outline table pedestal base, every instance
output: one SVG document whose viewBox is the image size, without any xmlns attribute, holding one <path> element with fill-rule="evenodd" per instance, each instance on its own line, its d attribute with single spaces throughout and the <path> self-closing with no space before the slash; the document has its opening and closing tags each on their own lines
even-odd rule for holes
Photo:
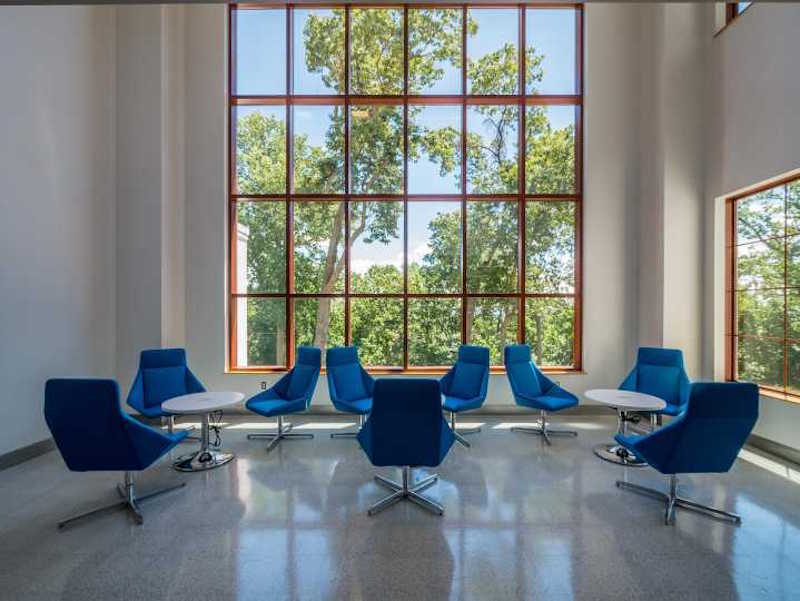
<svg viewBox="0 0 800 601">
<path fill-rule="evenodd" d="M 639 458 L 624 447 L 615 443 L 604 443 L 594 447 L 593 451 L 595 455 L 604 460 L 615 464 L 633 467 L 642 467 L 648 464 Z"/>
<path fill-rule="evenodd" d="M 207 450 L 203 451 L 199 451 L 179 457 L 177 461 L 173 464 L 174 469 L 185 472 L 192 472 L 209 470 L 223 465 L 229 462 L 235 457 L 234 453 L 222 451 Z"/>
</svg>

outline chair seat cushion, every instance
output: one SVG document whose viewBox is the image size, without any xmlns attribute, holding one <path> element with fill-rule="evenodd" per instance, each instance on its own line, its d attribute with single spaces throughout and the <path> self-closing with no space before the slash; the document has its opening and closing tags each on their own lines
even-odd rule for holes
<svg viewBox="0 0 800 601">
<path fill-rule="evenodd" d="M 686 409 L 686 405 L 682 406 L 667 403 L 664 409 L 658 412 L 659 413 L 668 415 L 672 416 L 676 416 L 682 413 Z"/>
<path fill-rule="evenodd" d="M 149 407 L 145 406 L 137 409 L 138 412 L 143 415 L 150 418 L 155 418 L 162 417 L 170 415 L 170 414 L 162 409 L 160 405 L 154 405 L 156 406 Z"/>
<path fill-rule="evenodd" d="M 575 399 L 556 396 L 545 395 L 534 397 L 522 394 L 517 394 L 517 400 L 520 405 L 527 406 L 547 411 L 554 412 L 574 406 L 578 403 Z"/>
<path fill-rule="evenodd" d="M 262 416 L 269 417 L 294 413 L 305 411 L 305 403 L 302 398 L 292 401 L 288 401 L 281 399 L 269 398 L 260 399 L 255 397 L 246 402 L 246 407 L 250 410 Z"/>
<path fill-rule="evenodd" d="M 337 395 L 342 400 L 348 402 L 368 398 L 369 396 L 364 384 L 360 366 L 356 363 L 350 363 L 334 367 L 334 379 Z"/>
<path fill-rule="evenodd" d="M 464 399 L 470 399 L 480 395 L 481 388 L 486 369 L 485 366 L 473 363 L 457 362 L 455 366 L 452 380 L 449 391 L 450 395 Z"/>
<path fill-rule="evenodd" d="M 174 367 L 148 368 L 143 370 L 144 398 L 144 407 L 160 406 L 165 400 L 186 394 L 185 375 L 185 366 L 172 366 Z"/>
<path fill-rule="evenodd" d="M 315 371 L 314 367 L 308 365 L 298 364 L 293 369 L 292 374 L 286 395 L 290 399 L 296 399 L 305 395 Z"/>
<path fill-rule="evenodd" d="M 370 413 L 372 406 L 372 397 L 365 397 L 365 398 L 349 400 L 344 402 L 340 401 L 335 404 L 338 409 L 345 412 L 363 415 Z"/>
<path fill-rule="evenodd" d="M 513 381 L 517 390 L 522 394 L 528 397 L 534 398 L 540 396 L 542 392 L 540 384 L 535 372 L 530 362 L 511 363 L 507 367 L 507 371 L 509 376 Z"/>
<path fill-rule="evenodd" d="M 459 412 L 480 408 L 482 404 L 481 398 L 465 399 L 446 395 L 442 395 L 443 402 L 442 403 L 444 409 L 450 411 L 458 413 Z"/>
</svg>

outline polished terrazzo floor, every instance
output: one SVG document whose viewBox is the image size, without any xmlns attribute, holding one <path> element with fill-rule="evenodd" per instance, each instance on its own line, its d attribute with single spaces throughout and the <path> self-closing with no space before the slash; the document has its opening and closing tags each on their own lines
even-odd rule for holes
<svg viewBox="0 0 800 601">
<path fill-rule="evenodd" d="M 730 475 L 687 478 L 681 491 L 687 496 L 741 513 L 744 523 L 739 528 L 678 509 L 675 527 L 664 527 L 660 503 L 616 489 L 614 480 L 621 477 L 650 486 L 663 486 L 663 479 L 650 469 L 622 468 L 598 460 L 590 449 L 609 438 L 615 425 L 611 419 L 583 418 L 569 421 L 581 432 L 577 439 L 560 438 L 547 448 L 538 437 L 507 431 L 514 418 L 472 418 L 485 423 L 483 432 L 471 436 L 472 449 L 455 446 L 438 471 L 442 480 L 426 492 L 446 507 L 441 518 L 405 502 L 374 517 L 366 516 L 367 507 L 386 493 L 371 481 L 374 471 L 354 440 L 330 440 L 327 432 L 342 425 L 320 418 L 298 420 L 318 436 L 312 441 L 288 441 L 266 456 L 263 441 L 246 441 L 245 434 L 263 426 L 246 417 L 232 418 L 223 433 L 225 446 L 239 455 L 231 464 L 207 473 L 177 474 L 166 460 L 138 479 L 140 495 L 153 486 L 184 480 L 188 487 L 142 504 L 146 523 L 137 527 L 125 513 L 110 513 L 59 532 L 54 524 L 63 517 L 115 499 L 115 474 L 69 474 L 55 451 L 0 473 L 0 599 L 41 600 L 140 600 L 415 599 L 673 600 L 800 599 L 800 476 L 790 465 L 745 450 Z"/>
</svg>

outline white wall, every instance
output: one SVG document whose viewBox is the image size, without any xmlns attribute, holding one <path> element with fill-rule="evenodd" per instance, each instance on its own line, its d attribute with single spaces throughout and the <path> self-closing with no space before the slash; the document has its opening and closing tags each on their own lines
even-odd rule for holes
<svg viewBox="0 0 800 601">
<path fill-rule="evenodd" d="M 637 199 L 638 166 L 637 121 L 630 116 L 638 114 L 638 81 L 639 9 L 616 5 L 586 5 L 585 173 L 584 244 L 585 307 L 584 320 L 584 374 L 560 376 L 561 382 L 576 393 L 592 387 L 617 385 L 628 369 L 633 358 L 635 339 L 635 248 L 630 239 L 636 226 L 631 214 Z M 272 381 L 276 376 L 225 374 L 226 180 L 226 9 L 222 6 L 194 6 L 186 8 L 187 66 L 186 146 L 192 150 L 186 166 L 187 230 L 186 247 L 187 351 L 193 368 L 209 387 L 255 393 L 261 380 Z M 488 404 L 513 404 L 504 376 L 491 377 Z M 329 405 L 326 384 L 321 380 L 314 404 Z"/>
<path fill-rule="evenodd" d="M 115 328 L 115 183 L 114 101 L 115 26 L 113 8 L 62 7 L 32 8 L 4 7 L 0 9 L 0 79 L 4 88 L 0 100 L 0 309 L 0 410 L 3 421 L 0 454 L 49 437 L 43 418 L 43 391 L 46 378 L 62 376 L 113 376 Z"/>
<path fill-rule="evenodd" d="M 756 3 L 713 39 L 710 56 L 708 95 L 710 100 L 707 139 L 708 159 L 706 197 L 704 315 L 704 373 L 723 377 L 724 322 L 723 305 L 724 275 L 722 211 L 723 199 L 738 190 L 800 168 L 800 119 L 797 101 L 800 96 L 800 81 L 797 62 L 800 55 L 800 6 L 791 4 L 766 4 Z M 800 450 L 800 406 L 762 396 L 760 418 L 756 428 L 757 434 Z"/>
</svg>

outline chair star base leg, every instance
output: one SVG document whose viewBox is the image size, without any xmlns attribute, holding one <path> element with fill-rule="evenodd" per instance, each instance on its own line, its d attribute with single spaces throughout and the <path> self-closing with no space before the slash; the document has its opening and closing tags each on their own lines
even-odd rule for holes
<svg viewBox="0 0 800 601">
<path fill-rule="evenodd" d="M 452 411 L 450 413 L 450 426 L 457 442 L 467 448 L 471 448 L 471 444 L 464 438 L 464 435 L 477 433 L 481 431 L 480 427 L 457 429 L 456 418 L 456 413 Z"/>
<path fill-rule="evenodd" d="M 669 493 L 627 482 L 621 481 L 616 482 L 616 487 L 658 500 L 665 504 L 665 525 L 671 525 L 675 523 L 675 507 L 695 512 L 718 520 L 730 522 L 736 525 L 740 525 L 742 520 L 739 515 L 686 499 L 677 495 L 677 477 L 673 475 L 670 479 L 670 489 Z"/>
<path fill-rule="evenodd" d="M 438 481 L 438 474 L 433 474 L 412 485 L 409 485 L 411 471 L 409 467 L 403 467 L 403 483 L 398 483 L 380 475 L 375 476 L 375 482 L 393 491 L 390 495 L 373 504 L 368 510 L 368 515 L 372 516 L 402 500 L 408 500 L 429 511 L 442 516 L 445 510 L 441 505 L 419 493 L 428 488 Z"/>
<path fill-rule="evenodd" d="M 143 516 L 139 507 L 139 502 L 143 501 L 168 492 L 185 487 L 185 482 L 152 491 L 142 496 L 137 496 L 133 482 L 133 476 L 132 472 L 126 472 L 124 484 L 117 484 L 117 491 L 122 500 L 115 503 L 109 504 L 68 518 L 58 523 L 59 531 L 81 520 L 103 513 L 115 510 L 125 509 L 131 513 L 135 522 L 140 526 L 143 522 Z"/>
<path fill-rule="evenodd" d="M 288 439 L 314 439 L 313 433 L 291 433 L 293 426 L 291 423 L 284 424 L 282 420 L 282 416 L 278 416 L 277 432 L 261 433 L 255 433 L 246 435 L 248 440 L 261 439 L 265 439 L 269 441 L 266 448 L 267 454 L 271 451 L 279 444 L 281 440 Z"/>
<path fill-rule="evenodd" d="M 365 421 L 365 415 L 359 415 L 359 419 L 358 428 L 355 432 L 339 432 L 331 433 L 330 436 L 331 439 L 342 438 L 356 438 L 359 432 L 363 426 Z"/>
<path fill-rule="evenodd" d="M 521 432 L 538 435 L 542 436 L 545 442 L 548 446 L 552 445 L 550 438 L 552 436 L 566 436 L 577 437 L 578 433 L 577 431 L 551 427 L 547 420 L 547 416 L 546 412 L 542 410 L 540 414 L 540 418 L 536 425 L 532 426 L 516 426 L 509 428 L 513 432 Z"/>
</svg>

